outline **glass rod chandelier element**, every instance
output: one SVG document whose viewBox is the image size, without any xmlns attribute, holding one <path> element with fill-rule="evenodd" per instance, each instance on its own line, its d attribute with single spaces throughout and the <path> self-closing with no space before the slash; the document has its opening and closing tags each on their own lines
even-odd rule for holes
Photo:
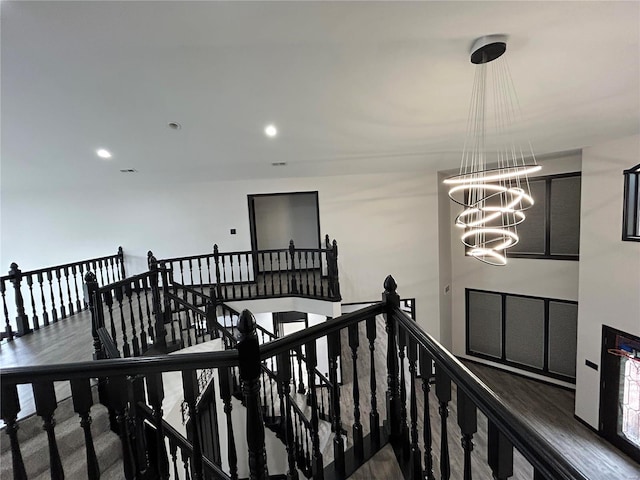
<svg viewBox="0 0 640 480">
<path fill-rule="evenodd" d="M 450 186 L 449 197 L 464 208 L 455 221 L 455 225 L 464 230 L 460 239 L 466 247 L 468 255 L 491 265 L 506 265 L 506 249 L 513 246 L 519 241 L 517 226 L 525 220 L 525 211 L 533 205 L 534 201 L 530 194 L 528 176 L 542 169 L 537 165 L 530 142 L 524 147 L 516 138 L 515 126 L 521 119 L 520 107 L 506 59 L 503 55 L 506 50 L 506 35 L 490 35 L 476 39 L 472 45 L 470 60 L 476 67 L 465 142 L 459 174 L 448 178 L 443 182 Z"/>
</svg>

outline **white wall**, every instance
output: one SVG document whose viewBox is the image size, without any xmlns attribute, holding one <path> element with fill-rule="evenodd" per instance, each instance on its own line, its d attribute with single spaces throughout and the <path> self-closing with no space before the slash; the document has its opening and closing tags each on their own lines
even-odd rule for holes
<svg viewBox="0 0 640 480">
<path fill-rule="evenodd" d="M 595 428 L 598 428 L 599 408 L 599 386 L 600 372 L 585 366 L 585 358 L 600 366 L 602 325 L 607 325 L 640 336 L 640 242 L 622 242 L 623 170 L 633 167 L 640 161 L 640 136 L 636 135 L 583 150 L 580 253 L 577 376 L 575 414 Z"/>
<path fill-rule="evenodd" d="M 453 223 L 461 207 L 450 201 L 449 225 L 451 238 L 451 294 L 442 298 L 443 302 L 450 298 L 451 311 L 452 339 L 453 354 L 465 357 L 466 343 L 465 318 L 465 289 L 469 288 L 569 300 L 578 300 L 578 271 L 580 262 L 572 261 L 509 258 L 507 265 L 500 267 L 488 265 L 466 255 L 464 247 L 460 240 L 460 231 Z M 539 160 L 543 168 L 539 175 L 550 175 L 559 173 L 581 171 L 580 153 L 572 153 Z M 446 187 L 441 184 L 441 197 L 446 198 Z M 540 376 L 527 372 L 522 373 L 535 378 Z M 500 367 L 509 370 L 516 370 L 506 366 Z M 443 307 L 442 313 L 448 313 Z M 482 361 L 470 356 L 476 361 Z"/>
<path fill-rule="evenodd" d="M 344 302 L 379 300 L 385 275 L 394 274 L 401 297 L 416 298 L 418 322 L 432 334 L 439 336 L 437 205 L 437 174 L 383 174 L 330 177 L 253 180 L 230 182 L 172 183 L 165 185 L 147 185 L 143 177 L 127 176 L 119 189 L 107 190 L 89 185 L 75 190 L 25 192 L 1 191 L 1 237 L 0 266 L 7 269 L 10 262 L 17 261 L 23 270 L 61 263 L 115 252 L 118 245 L 122 245 L 127 257 L 129 274 L 146 270 L 146 252 L 151 248 L 158 258 L 210 252 L 214 243 L 218 243 L 221 251 L 250 250 L 247 194 L 305 191 L 318 191 L 322 232 L 338 240 L 341 289 Z M 229 228 L 237 228 L 237 235 L 230 235 Z"/>
<path fill-rule="evenodd" d="M 307 194 L 260 196 L 254 198 L 254 207 L 256 226 L 257 247 L 262 250 L 273 249 L 285 249 L 289 247 L 289 242 L 292 238 L 297 248 L 318 248 L 320 240 L 320 232 L 318 232 L 318 222 L 316 200 L 315 194 Z"/>
</svg>

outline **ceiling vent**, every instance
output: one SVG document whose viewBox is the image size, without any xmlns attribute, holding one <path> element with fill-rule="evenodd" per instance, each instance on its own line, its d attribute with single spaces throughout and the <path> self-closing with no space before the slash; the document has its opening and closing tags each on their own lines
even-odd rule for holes
<svg viewBox="0 0 640 480">
<path fill-rule="evenodd" d="M 275 167 L 287 166 L 287 162 L 273 162 L 271 165 Z"/>
<path fill-rule="evenodd" d="M 120 172 L 123 173 L 137 173 L 137 170 L 135 169 L 120 169 Z"/>
</svg>

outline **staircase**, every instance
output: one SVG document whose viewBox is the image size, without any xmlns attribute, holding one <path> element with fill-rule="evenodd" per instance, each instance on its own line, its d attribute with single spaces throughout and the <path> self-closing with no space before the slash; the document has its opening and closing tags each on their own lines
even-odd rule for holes
<svg viewBox="0 0 640 480">
<path fill-rule="evenodd" d="M 67 398 L 59 403 L 55 413 L 55 438 L 66 480 L 82 480 L 88 478 L 87 459 L 84 436 L 82 430 L 80 417 L 75 413 L 72 398 Z M 122 448 L 119 436 L 110 430 L 107 408 L 96 402 L 91 408 L 89 413 L 91 418 L 90 429 L 96 456 L 101 473 L 100 480 L 122 480 L 123 471 L 122 460 Z M 35 480 L 47 480 L 54 478 L 51 470 L 47 434 L 43 429 L 43 419 L 35 414 L 20 421 L 17 433 L 24 462 L 27 478 Z M 0 434 L 0 479 L 13 479 L 12 458 L 9 436 L 5 434 L 6 426 Z M 97 398 L 96 389 L 91 389 Z"/>
</svg>

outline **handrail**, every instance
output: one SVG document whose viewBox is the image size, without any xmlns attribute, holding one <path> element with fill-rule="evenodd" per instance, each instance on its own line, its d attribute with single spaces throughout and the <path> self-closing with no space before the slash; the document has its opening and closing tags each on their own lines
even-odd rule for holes
<svg viewBox="0 0 640 480">
<path fill-rule="evenodd" d="M 218 253 L 219 256 L 244 255 L 249 255 L 265 253 L 265 254 L 272 253 L 288 253 L 292 250 L 288 248 L 283 248 L 279 249 L 266 249 L 241 251 L 221 252 Z M 213 258 L 215 254 L 213 253 L 209 253 L 187 256 L 182 256 L 162 259 L 158 259 L 158 264 L 164 263 L 202 259 L 209 258 Z M 294 247 L 293 251 L 308 252 L 332 252 L 333 248 L 302 248 Z"/>
<path fill-rule="evenodd" d="M 542 473 L 542 477 L 557 480 L 587 480 L 586 476 L 569 463 L 541 436 L 514 414 L 498 397 L 495 393 L 491 390 L 452 354 L 430 335 L 423 331 L 414 320 L 398 308 L 393 308 L 390 313 L 393 317 L 429 354 L 436 363 L 456 385 L 464 391 L 479 410 L 483 412 L 488 419 L 495 424 L 498 428 L 531 464 Z"/>
<path fill-rule="evenodd" d="M 115 288 L 131 284 L 139 280 L 146 279 L 155 274 L 156 272 L 151 271 L 147 271 L 133 276 L 127 277 L 121 280 L 99 287 L 98 290 L 101 293 L 111 290 Z M 157 272 L 161 272 L 165 269 L 159 268 L 158 267 Z"/>
<path fill-rule="evenodd" d="M 22 276 L 35 274 L 42 273 L 52 270 L 67 268 L 82 264 L 83 266 L 88 264 L 106 260 L 120 258 L 121 256 L 122 248 L 120 247 L 119 253 L 114 254 L 110 255 L 83 260 L 67 263 L 65 264 L 55 265 L 27 271 L 22 271 Z M 0 276 L 0 280 L 6 280 L 12 278 L 12 275 L 4 275 Z"/>
<path fill-rule="evenodd" d="M 193 453 L 193 445 L 179 432 L 165 420 L 162 420 L 162 428 L 167 437 L 171 437 L 177 443 L 179 448 Z M 217 476 L 217 478 L 225 480 L 231 480 L 231 477 L 224 472 L 220 467 L 216 465 L 207 457 L 203 454 L 202 459 L 204 464 L 209 471 Z M 139 411 L 144 419 L 148 421 L 155 426 L 156 419 L 154 417 L 152 409 L 143 403 L 138 402 L 137 406 Z"/>
<path fill-rule="evenodd" d="M 103 326 L 97 329 L 98 336 L 108 358 L 113 359 L 117 358 L 121 358 L 120 353 L 115 345 L 111 336 L 108 332 Z"/>
</svg>

